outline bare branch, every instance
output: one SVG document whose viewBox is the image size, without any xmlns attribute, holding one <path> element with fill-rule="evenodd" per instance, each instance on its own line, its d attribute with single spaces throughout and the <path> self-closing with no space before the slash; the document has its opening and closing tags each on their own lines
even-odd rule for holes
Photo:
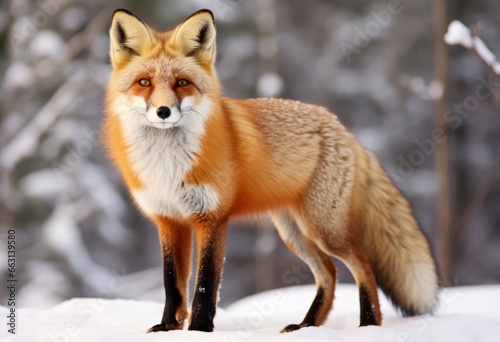
<svg viewBox="0 0 500 342">
<path fill-rule="evenodd" d="M 89 74 L 88 70 L 84 69 L 74 75 L 64 83 L 28 124 L 4 147 L 0 155 L 0 164 L 5 171 L 10 171 L 23 159 L 35 153 L 40 138 L 51 126 L 56 119 L 64 112 L 67 107 L 75 98 L 84 86 Z"/>
<path fill-rule="evenodd" d="M 67 64 L 74 59 L 82 50 L 91 44 L 96 36 L 98 36 L 109 23 L 111 19 L 110 14 L 111 10 L 116 7 L 116 4 L 111 4 L 104 8 L 92 21 L 86 28 L 83 32 L 77 35 L 73 36 L 71 40 L 68 43 L 68 47 L 66 51 L 65 60 Z"/>
<path fill-rule="evenodd" d="M 60 61 L 49 66 L 49 70 L 45 70 L 43 74 L 35 74 L 30 83 L 25 86 L 24 88 L 33 87 L 50 77 L 54 77 L 55 74 L 59 74 L 65 72 L 71 63 L 78 54 L 89 46 L 100 33 L 104 30 L 110 19 L 110 15 L 109 14 L 114 5 L 108 5 L 93 20 L 89 23 L 84 31 L 74 36 L 68 41 L 64 56 Z M 17 89 L 13 92 L 4 92 L 2 94 L 5 98 L 2 105 L 2 110 L 4 113 L 4 120 L 7 120 L 17 99 L 17 93 L 23 89 Z M 13 133 L 1 132 L 4 136 L 1 142 L 3 144 L 8 143 L 12 136 L 19 133 Z"/>
</svg>

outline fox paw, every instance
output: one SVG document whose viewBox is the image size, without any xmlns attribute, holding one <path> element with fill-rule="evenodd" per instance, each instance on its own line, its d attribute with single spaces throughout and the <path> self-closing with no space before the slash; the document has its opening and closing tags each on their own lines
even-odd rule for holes
<svg viewBox="0 0 500 342">
<path fill-rule="evenodd" d="M 197 324 L 193 322 L 192 321 L 188 328 L 188 330 L 193 331 L 191 330 L 206 332 L 212 332 L 214 328 L 214 327 L 213 323 L 205 324 L 207 323 Z"/>
<path fill-rule="evenodd" d="M 162 331 L 167 331 L 169 330 L 165 324 L 157 324 L 148 329 L 147 333 L 157 332 Z"/>
<path fill-rule="evenodd" d="M 148 329 L 147 333 L 149 333 L 163 331 L 177 330 L 181 329 L 181 325 L 175 325 L 175 326 L 172 324 L 157 324 L 155 325 L 149 329 Z"/>
<path fill-rule="evenodd" d="M 302 324 L 291 324 L 287 326 L 279 332 L 282 333 L 286 333 L 290 332 L 295 331 L 304 327 L 311 326 L 308 324 L 300 323 Z"/>
</svg>

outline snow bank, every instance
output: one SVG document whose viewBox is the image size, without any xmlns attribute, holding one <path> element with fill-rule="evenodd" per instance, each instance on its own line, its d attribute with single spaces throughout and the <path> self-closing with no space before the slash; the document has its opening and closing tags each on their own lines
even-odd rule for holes
<svg viewBox="0 0 500 342">
<path fill-rule="evenodd" d="M 266 292 L 243 299 L 224 309 L 218 309 L 213 333 L 182 331 L 163 332 L 150 334 L 144 333 L 149 327 L 159 322 L 164 307 L 161 303 L 120 300 L 90 299 L 72 299 L 47 310 L 19 309 L 17 313 L 17 335 L 7 334 L 6 323 L 2 324 L 0 339 L 4 341 L 138 341 L 215 342 L 236 341 L 376 341 L 496 341 L 500 335 L 500 286 L 463 287 L 444 290 L 440 296 L 441 301 L 436 315 L 410 318 L 400 318 L 384 298 L 380 297 L 384 318 L 383 327 L 357 327 L 359 314 L 357 289 L 352 285 L 338 285 L 334 308 L 325 326 L 305 328 L 288 334 L 278 334 L 279 330 L 289 323 L 298 323 L 304 316 L 315 295 L 315 288 L 311 286 L 293 287 Z M 0 306 L 0 315 L 5 322 L 8 309 Z"/>
</svg>

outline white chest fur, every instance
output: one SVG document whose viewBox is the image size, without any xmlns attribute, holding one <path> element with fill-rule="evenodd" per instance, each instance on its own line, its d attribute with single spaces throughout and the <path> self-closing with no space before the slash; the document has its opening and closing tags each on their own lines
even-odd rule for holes
<svg viewBox="0 0 500 342">
<path fill-rule="evenodd" d="M 184 178 L 196 162 L 196 156 L 200 149 L 200 140 L 203 133 L 203 125 L 204 115 L 200 115 L 201 110 L 206 114 L 209 106 L 202 103 L 196 114 L 185 113 L 182 118 L 183 122 L 177 127 L 166 129 L 160 129 L 143 124 L 141 113 L 126 112 L 120 114 L 125 138 L 129 146 L 128 153 L 133 169 L 144 186 L 139 190 L 132 191 L 132 195 L 140 208 L 148 215 L 157 215 L 170 217 L 177 216 L 186 217 L 193 214 L 211 211 L 217 207 L 217 194 L 210 186 L 205 184 L 189 185 L 184 183 Z"/>
</svg>

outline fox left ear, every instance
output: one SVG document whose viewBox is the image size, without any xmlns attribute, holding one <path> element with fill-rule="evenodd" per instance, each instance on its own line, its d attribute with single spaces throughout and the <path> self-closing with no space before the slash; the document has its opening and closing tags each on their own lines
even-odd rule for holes
<svg viewBox="0 0 500 342">
<path fill-rule="evenodd" d="M 207 9 L 203 9 L 193 14 L 183 23 L 178 27 L 175 34 L 174 43 L 176 44 L 180 44 L 186 56 L 194 56 L 200 63 L 212 66 L 215 62 L 216 50 L 216 31 L 213 13 Z"/>
</svg>

